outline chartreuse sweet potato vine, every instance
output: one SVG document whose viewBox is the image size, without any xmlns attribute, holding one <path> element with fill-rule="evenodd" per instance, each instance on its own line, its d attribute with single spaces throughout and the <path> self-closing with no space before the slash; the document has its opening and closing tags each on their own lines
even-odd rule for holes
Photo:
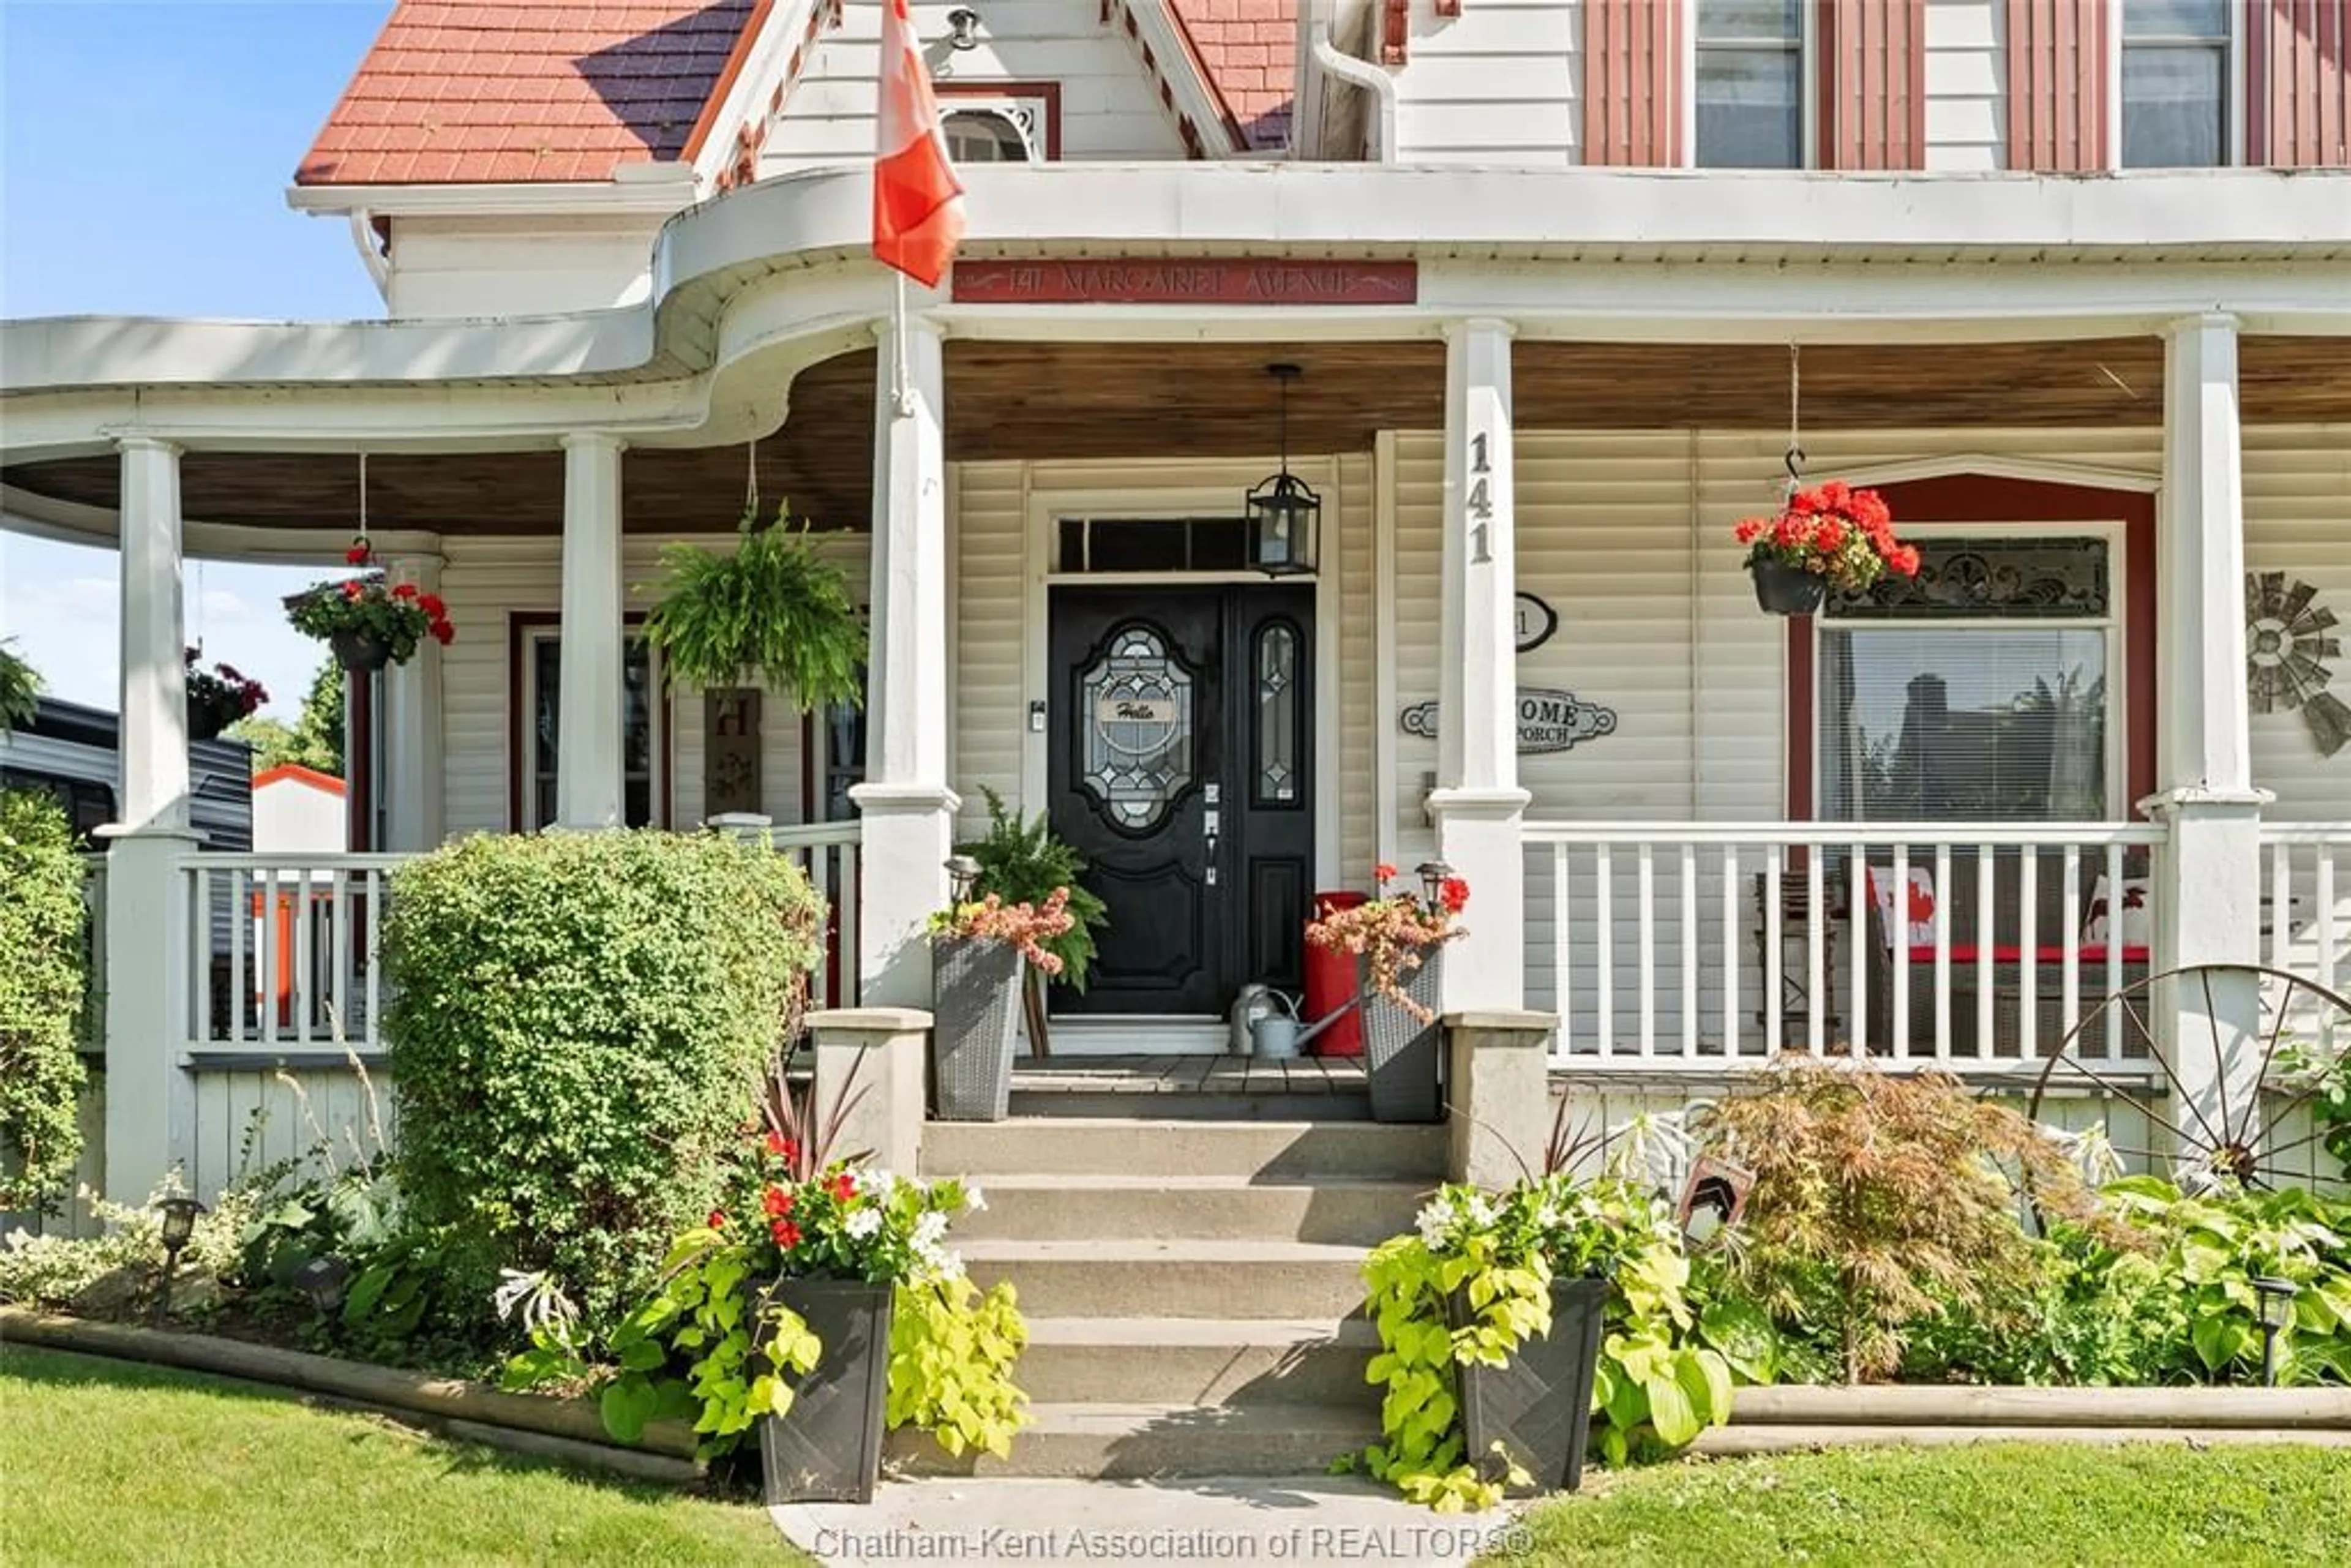
<svg viewBox="0 0 2351 1568">
<path fill-rule="evenodd" d="M 1684 1446 L 1729 1416 L 1734 1381 L 1765 1382 L 1774 1375 L 1776 1341 L 1767 1320 L 1750 1305 L 1725 1300 L 1698 1308 L 1689 1291 L 1689 1269 L 1674 1226 L 1646 1191 L 1614 1178 L 1581 1184 L 1562 1172 L 1491 1196 L 1463 1185 L 1443 1187 L 1417 1218 L 1417 1234 L 1395 1237 L 1374 1250 L 1364 1267 L 1370 1306 L 1384 1348 L 1366 1369 L 1369 1382 L 1386 1385 L 1381 1418 L 1385 1440 L 1346 1460 L 1396 1486 L 1408 1498 L 1446 1512 L 1489 1507 L 1531 1479 L 1501 1455 L 1469 1455 L 1460 1416 L 1456 1368 L 1473 1363 L 1503 1365 L 1520 1343 L 1551 1332 L 1551 1282 L 1554 1276 L 1604 1275 L 1611 1281 L 1593 1396 L 1594 1442 L 1610 1463 Z M 1457 1296 L 1467 1304 L 1460 1327 L 1448 1327 L 1447 1301 Z"/>
</svg>

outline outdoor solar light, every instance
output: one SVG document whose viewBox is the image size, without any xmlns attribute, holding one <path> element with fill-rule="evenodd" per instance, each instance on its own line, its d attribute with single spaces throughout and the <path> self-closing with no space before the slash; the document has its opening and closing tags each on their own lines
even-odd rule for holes
<svg viewBox="0 0 2351 1568">
<path fill-rule="evenodd" d="M 1691 1166 L 1678 1205 L 1677 1218 L 1687 1245 L 1699 1246 L 1739 1220 L 1755 1180 L 1752 1172 L 1709 1155 L 1700 1155 Z"/>
<path fill-rule="evenodd" d="M 1280 468 L 1277 475 L 1259 483 L 1247 494 L 1245 504 L 1250 535 L 1251 562 L 1255 569 L 1275 577 L 1310 572 L 1315 569 L 1321 501 L 1315 492 L 1287 467 L 1287 400 L 1290 384 L 1303 373 L 1296 364 L 1272 364 L 1266 369 L 1281 387 L 1279 419 Z"/>
<path fill-rule="evenodd" d="M 956 854 L 944 862 L 950 874 L 953 897 L 958 903 L 967 901 L 975 891 L 981 871 L 980 863 L 970 855 Z"/>
<path fill-rule="evenodd" d="M 192 1239 L 196 1218 L 206 1210 L 206 1207 L 193 1197 L 183 1196 L 163 1199 L 158 1206 L 162 1212 L 162 1240 L 166 1256 L 153 1312 L 159 1319 L 168 1306 L 172 1281 L 176 1277 L 178 1256 Z"/>
<path fill-rule="evenodd" d="M 1422 881 L 1426 902 L 1433 905 L 1439 902 L 1444 883 L 1454 874 L 1453 868 L 1443 861 L 1430 861 L 1416 866 L 1416 872 Z"/>
<path fill-rule="evenodd" d="M 947 42 L 952 49 L 960 52 L 968 51 L 977 47 L 978 42 L 977 30 L 979 16 L 976 11 L 967 6 L 959 6 L 950 11 L 946 17 L 949 32 Z"/>
<path fill-rule="evenodd" d="M 349 1263 L 339 1258 L 316 1256 L 303 1264 L 293 1274 L 293 1283 L 301 1290 L 321 1315 L 331 1313 L 340 1305 L 351 1270 Z"/>
<path fill-rule="evenodd" d="M 2265 1385 L 2275 1385 L 2277 1373 L 2275 1349 L 2278 1334 L 2291 1322 L 2294 1300 L 2299 1292 L 2299 1286 L 2292 1281 L 2275 1277 L 2255 1276 L 2250 1281 L 2257 1294 L 2258 1314 L 2263 1335 L 2263 1380 Z"/>
</svg>

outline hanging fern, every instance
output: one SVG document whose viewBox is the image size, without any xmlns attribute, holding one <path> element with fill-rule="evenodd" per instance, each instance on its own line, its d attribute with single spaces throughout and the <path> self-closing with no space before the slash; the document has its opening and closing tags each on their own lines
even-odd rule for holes
<svg viewBox="0 0 2351 1568">
<path fill-rule="evenodd" d="M 645 636 L 663 653 L 670 678 L 696 688 L 729 687 L 760 680 L 772 693 L 790 693 L 803 712 L 833 703 L 862 704 L 868 634 L 842 570 L 816 553 L 804 523 L 794 526 L 780 505 L 773 522 L 764 526 L 747 509 L 735 552 L 723 556 L 687 543 L 665 546 L 661 557 L 669 575 L 664 596 L 645 618 Z"/>
</svg>

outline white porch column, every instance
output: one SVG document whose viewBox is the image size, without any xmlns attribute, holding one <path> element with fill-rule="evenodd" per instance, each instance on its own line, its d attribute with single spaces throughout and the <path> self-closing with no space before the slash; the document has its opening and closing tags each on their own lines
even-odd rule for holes
<svg viewBox="0 0 2351 1568">
<path fill-rule="evenodd" d="M 396 852 L 424 852 L 439 846 L 443 837 L 442 649 L 428 637 L 406 664 L 389 666 L 384 674 L 383 744 L 385 803 L 388 818 L 385 849 Z M 413 583 L 422 594 L 439 595 L 442 559 L 437 553 L 390 557 L 386 564 L 392 580 Z"/>
<path fill-rule="evenodd" d="M 959 800 L 949 785 L 946 528 L 943 430 L 944 371 L 940 329 L 927 318 L 912 317 L 881 329 L 877 375 L 865 781 L 851 790 L 862 816 L 860 972 L 862 1006 L 928 1008 L 933 996 L 925 921 L 948 899 L 947 859 Z M 894 387 L 903 363 L 905 385 Z"/>
<path fill-rule="evenodd" d="M 1427 798 L 1442 860 L 1468 883 L 1472 898 L 1463 919 L 1467 934 L 1447 948 L 1443 978 L 1444 1010 L 1516 1009 L 1523 1001 L 1523 852 L 1520 836 L 1528 793 L 1518 787 L 1516 769 L 1515 555 L 1510 325 L 1498 319 L 1476 319 L 1448 326 L 1445 512 L 1442 563 L 1438 786 Z"/>
<path fill-rule="evenodd" d="M 142 1202 L 174 1165 L 184 1166 L 193 1146 L 194 1099 L 178 1057 L 190 1040 L 189 889 L 179 862 L 197 843 L 189 825 L 190 778 L 186 719 L 179 447 L 135 436 L 120 441 L 120 822 L 110 829 L 104 948 L 106 1023 L 106 1191 L 118 1201 Z"/>
<path fill-rule="evenodd" d="M 558 721 L 557 822 L 567 829 L 618 827 L 624 823 L 623 749 L 623 595 L 622 558 L 622 456 L 625 442 L 600 432 L 566 436 Z"/>
<path fill-rule="evenodd" d="M 2144 808 L 2170 827 L 2170 842 L 2155 867 L 2156 970 L 2193 964 L 2258 961 L 2261 892 L 2258 831 L 2262 807 L 2273 798 L 2252 781 L 2243 587 L 2244 561 L 2237 322 L 2228 315 L 2199 315 L 2173 322 L 2167 336 L 2163 476 L 2158 559 L 2158 792 Z M 2180 1128 L 2203 1139 L 2238 1132 L 2258 1115 L 2257 1083 L 2262 1050 L 2257 987 L 2215 986 L 2209 1002 L 2200 984 L 2166 988 L 2177 994 L 2155 997 L 2150 1024 L 2175 1064 L 2186 1106 L 2173 1115 Z M 2215 1033 L 2228 1055 L 2215 1060 Z"/>
</svg>

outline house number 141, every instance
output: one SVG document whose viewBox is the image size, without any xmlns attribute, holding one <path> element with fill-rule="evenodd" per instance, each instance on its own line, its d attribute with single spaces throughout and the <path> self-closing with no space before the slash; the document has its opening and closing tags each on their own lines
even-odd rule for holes
<svg viewBox="0 0 2351 1568">
<path fill-rule="evenodd" d="M 1489 522 L 1492 513 L 1489 488 L 1490 478 L 1489 435 L 1482 431 L 1471 435 L 1469 471 L 1471 481 L 1466 502 L 1468 517 L 1473 522 L 1470 530 L 1470 564 L 1489 564 L 1492 560 L 1489 539 Z"/>
</svg>

